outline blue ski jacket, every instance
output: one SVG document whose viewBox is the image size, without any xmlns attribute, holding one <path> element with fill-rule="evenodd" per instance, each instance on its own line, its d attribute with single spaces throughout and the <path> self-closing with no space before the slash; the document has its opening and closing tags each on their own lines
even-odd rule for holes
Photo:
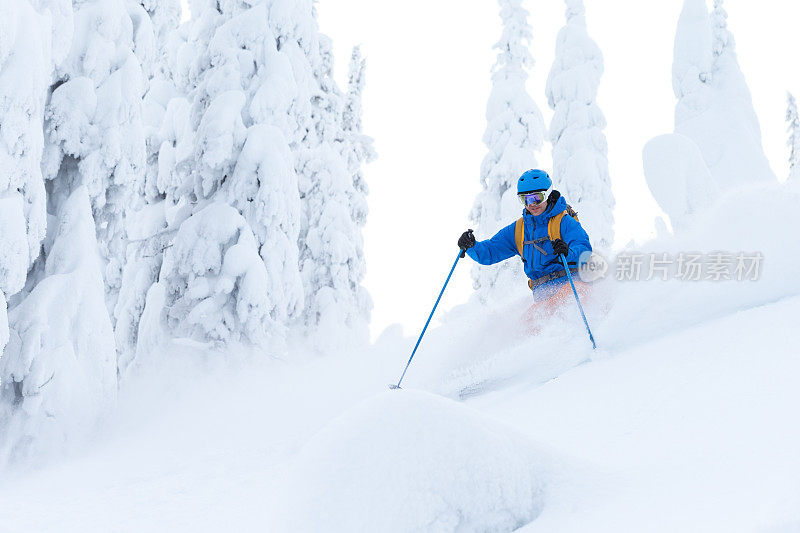
<svg viewBox="0 0 800 533">
<path fill-rule="evenodd" d="M 515 238 L 515 221 L 502 229 L 491 238 L 477 243 L 466 251 L 473 260 L 483 265 L 495 264 L 518 254 Z M 556 271 L 565 272 L 560 258 L 555 255 L 550 240 L 546 239 L 536 245 L 545 252 L 540 251 L 532 244 L 524 245 L 522 259 L 526 275 L 533 280 Z M 579 222 L 567 214 L 561 221 L 561 237 L 569 246 L 567 260 L 569 267 L 580 266 L 579 260 L 583 252 L 592 250 L 588 235 Z M 550 218 L 568 209 L 564 198 L 559 196 L 558 200 L 540 215 L 534 217 L 525 209 L 523 210 L 524 224 L 524 241 L 531 241 L 548 236 L 548 223 Z"/>
</svg>

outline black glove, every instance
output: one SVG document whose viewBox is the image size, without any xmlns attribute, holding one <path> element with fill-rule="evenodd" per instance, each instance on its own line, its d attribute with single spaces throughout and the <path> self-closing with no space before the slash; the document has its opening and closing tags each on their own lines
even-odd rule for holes
<svg viewBox="0 0 800 533">
<path fill-rule="evenodd" d="M 569 247 L 566 242 L 561 239 L 557 239 L 552 242 L 553 250 L 557 256 L 560 255 L 567 256 L 569 252 Z"/>
<path fill-rule="evenodd" d="M 458 247 L 462 250 L 461 259 L 465 256 L 466 249 L 473 247 L 476 243 L 475 237 L 474 237 L 472 229 L 469 229 L 461 235 L 458 241 Z"/>
</svg>

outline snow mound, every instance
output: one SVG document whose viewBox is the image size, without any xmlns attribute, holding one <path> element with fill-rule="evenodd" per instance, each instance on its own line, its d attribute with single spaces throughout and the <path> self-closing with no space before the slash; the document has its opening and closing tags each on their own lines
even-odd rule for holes
<svg viewBox="0 0 800 533">
<path fill-rule="evenodd" d="M 683 230 L 691 227 L 697 215 L 712 205 L 714 199 L 719 196 L 719 188 L 705 162 L 701 150 L 693 140 L 681 134 L 668 134 L 655 137 L 646 144 L 643 150 L 643 163 L 645 176 L 649 189 L 661 208 L 669 215 L 674 229 Z"/>
<path fill-rule="evenodd" d="M 287 477 L 288 484 L 276 502 L 284 515 L 277 524 L 279 530 L 304 531 L 330 531 L 333 524 L 338 531 L 510 531 L 534 520 L 542 511 L 544 499 L 545 458 L 529 440 L 510 428 L 458 403 L 427 393 L 404 390 L 388 392 L 368 399 L 335 419 L 305 445 Z"/>
</svg>

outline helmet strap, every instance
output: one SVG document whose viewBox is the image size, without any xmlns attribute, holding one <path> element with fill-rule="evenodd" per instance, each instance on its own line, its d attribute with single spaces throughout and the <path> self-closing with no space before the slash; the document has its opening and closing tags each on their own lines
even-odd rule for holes
<svg viewBox="0 0 800 533">
<path fill-rule="evenodd" d="M 547 204 L 548 208 L 555 204 L 559 199 L 561 195 L 559 191 L 552 189 L 550 193 L 547 200 Z"/>
</svg>

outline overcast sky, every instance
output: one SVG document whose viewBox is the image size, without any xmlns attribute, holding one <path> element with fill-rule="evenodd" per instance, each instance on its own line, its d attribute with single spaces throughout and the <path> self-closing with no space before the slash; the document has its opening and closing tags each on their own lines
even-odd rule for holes
<svg viewBox="0 0 800 533">
<path fill-rule="evenodd" d="M 364 132 L 374 137 L 379 159 L 365 169 L 370 188 L 370 214 L 366 231 L 367 286 L 374 300 L 372 334 L 379 334 L 387 325 L 399 321 L 408 335 L 418 334 L 457 254 L 456 239 L 469 225 L 468 214 L 479 188 L 480 163 L 487 151 L 481 141 L 485 126 L 485 107 L 490 89 L 490 72 L 495 56 L 492 46 L 501 35 L 497 1 L 453 0 L 405 0 L 401 3 L 370 0 L 318 0 L 320 29 L 333 39 L 337 77 L 343 87 L 351 47 L 359 43 L 367 59 L 367 83 L 364 101 Z M 671 87 L 672 47 L 682 0 L 586 0 L 588 30 L 603 52 L 606 67 L 597 102 L 607 117 L 610 173 L 617 205 L 615 213 L 617 246 L 647 238 L 653 231 L 653 218 L 660 213 L 652 199 L 642 175 L 641 147 L 655 135 L 672 132 L 675 99 Z M 786 89 L 800 92 L 800 43 L 800 3 L 795 0 L 726 0 L 730 29 L 735 36 L 739 61 L 749 85 L 761 124 L 765 151 L 780 180 L 788 174 L 784 113 Z M 552 115 L 544 95 L 545 81 L 553 59 L 556 34 L 564 22 L 564 3 L 558 0 L 526 0 L 534 35 L 531 49 L 535 62 L 528 89 L 549 124 Z M 471 289 L 469 258 L 460 264 L 443 301 L 443 311 L 465 300 Z M 540 166 L 549 170 L 551 160 L 549 143 L 537 157 Z"/>
</svg>

